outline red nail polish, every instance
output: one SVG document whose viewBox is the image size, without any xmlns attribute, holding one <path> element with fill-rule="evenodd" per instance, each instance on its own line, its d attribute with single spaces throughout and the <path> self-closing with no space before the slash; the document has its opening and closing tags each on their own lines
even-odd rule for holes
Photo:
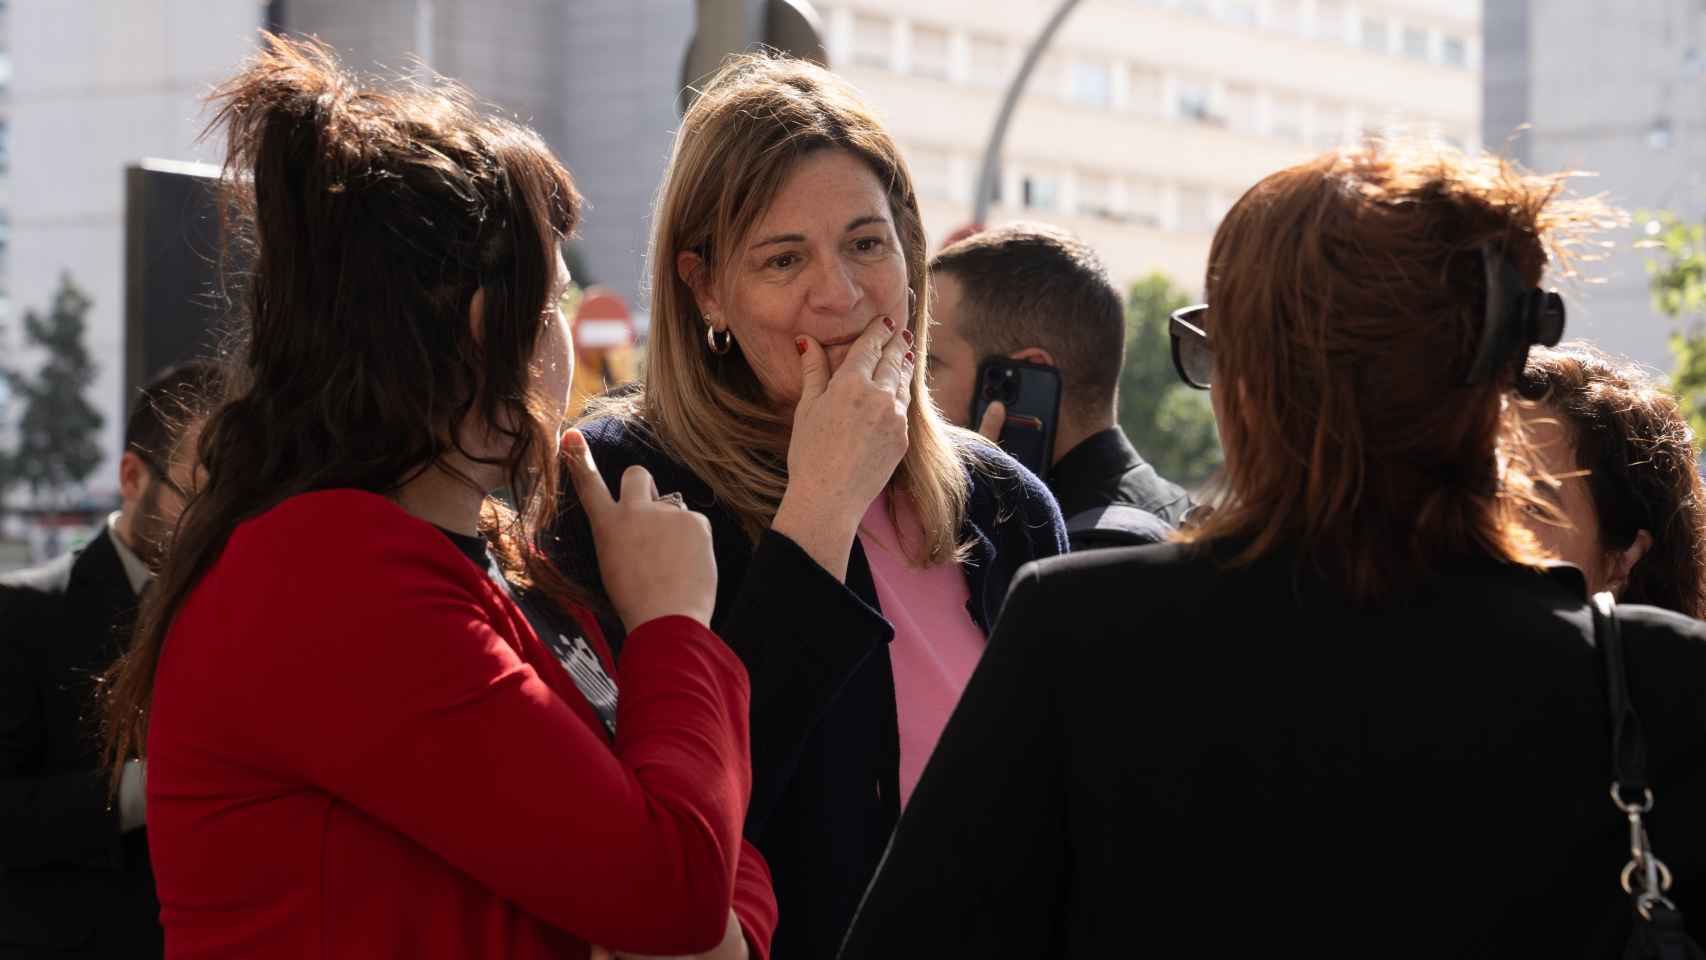
<svg viewBox="0 0 1706 960">
<path fill-rule="evenodd" d="M 911 351 L 907 351 L 904 356 L 905 361 L 908 363 L 914 363 L 914 355 Z"/>
<path fill-rule="evenodd" d="M 802 338 L 797 338 L 795 342 L 798 354 L 803 356 L 806 351 L 806 341 Z"/>
<path fill-rule="evenodd" d="M 909 330 L 902 330 L 901 333 L 907 344 L 911 345 L 914 341 L 914 337 L 911 331 Z"/>
<path fill-rule="evenodd" d="M 892 331 L 895 325 L 891 317 L 885 316 L 882 319 L 885 326 Z"/>
</svg>

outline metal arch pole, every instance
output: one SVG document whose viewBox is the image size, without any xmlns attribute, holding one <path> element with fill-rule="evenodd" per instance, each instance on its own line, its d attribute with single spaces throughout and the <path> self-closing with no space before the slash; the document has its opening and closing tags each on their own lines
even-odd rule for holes
<svg viewBox="0 0 1706 960">
<path fill-rule="evenodd" d="M 1019 68 L 1008 87 L 985 149 L 974 201 L 972 223 L 984 224 L 990 202 L 990 197 L 998 172 L 1001 149 L 1012 114 L 1034 68 L 1060 26 L 1081 0 L 1062 0 L 1043 28 L 1031 43 Z"/>
</svg>

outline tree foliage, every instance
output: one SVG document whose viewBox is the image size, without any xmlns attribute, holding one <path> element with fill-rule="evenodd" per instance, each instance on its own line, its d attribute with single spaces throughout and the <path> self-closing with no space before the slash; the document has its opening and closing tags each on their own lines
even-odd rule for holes
<svg viewBox="0 0 1706 960">
<path fill-rule="evenodd" d="M 104 418 L 85 396 L 95 377 L 95 368 L 85 345 L 86 319 L 91 300 L 65 274 L 45 316 L 29 310 L 24 317 L 25 339 L 44 354 L 45 360 L 33 376 L 12 378 L 21 406 L 17 447 L 12 456 L 14 477 L 30 486 L 33 495 L 63 493 L 83 484 L 103 460 L 98 437 Z"/>
<path fill-rule="evenodd" d="M 1646 222 L 1649 238 L 1641 245 L 1654 252 L 1647 261 L 1653 306 L 1680 325 L 1670 336 L 1670 348 L 1677 361 L 1672 384 L 1696 437 L 1706 436 L 1706 326 L 1701 323 L 1706 317 L 1706 225 L 1686 222 L 1671 212 L 1639 213 L 1638 220 Z"/>
<path fill-rule="evenodd" d="M 1132 285 L 1126 298 L 1126 356 L 1120 379 L 1118 420 L 1132 443 L 1162 476 L 1191 488 L 1202 483 L 1221 465 L 1222 457 L 1208 393 L 1185 386 L 1178 378 L 1172 363 L 1168 319 L 1172 311 L 1188 304 L 1191 298 L 1162 274 L 1153 273 Z"/>
</svg>

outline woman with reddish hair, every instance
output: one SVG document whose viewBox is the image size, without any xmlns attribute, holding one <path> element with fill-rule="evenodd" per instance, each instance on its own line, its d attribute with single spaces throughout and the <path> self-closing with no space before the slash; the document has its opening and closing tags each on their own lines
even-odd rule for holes
<svg viewBox="0 0 1706 960">
<path fill-rule="evenodd" d="M 1663 900 L 1671 886 L 1695 922 L 1706 911 L 1706 625 L 1651 607 L 1617 608 L 1623 642 L 1604 641 L 1580 571 L 1553 566 L 1521 518 L 1536 502 L 1513 390 L 1529 347 L 1558 340 L 1565 304 L 1539 285 L 1601 216 L 1593 204 L 1564 198 L 1560 178 L 1526 175 L 1497 160 L 1399 144 L 1327 154 L 1266 177 L 1241 197 L 1215 233 L 1205 283 L 1208 305 L 1175 315 L 1176 364 L 1187 383 L 1211 390 L 1227 465 L 1215 512 L 1173 543 L 1049 559 L 1022 568 L 986 653 L 920 782 L 841 954 L 847 958 L 1140 956 L 1150 944 L 1213 956 L 1543 957 L 1620 955 L 1638 914 L 1618 883 L 1635 837 L 1641 853 L 1627 875 L 1644 916 L 1673 919 Z M 1647 744 L 1644 770 L 1630 758 L 1623 701 L 1613 711 L 1604 677 L 1625 680 Z"/>
</svg>

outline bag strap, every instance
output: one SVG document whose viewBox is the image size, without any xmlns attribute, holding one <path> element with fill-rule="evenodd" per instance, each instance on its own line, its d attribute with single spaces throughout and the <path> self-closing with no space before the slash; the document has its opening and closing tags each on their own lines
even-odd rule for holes
<svg viewBox="0 0 1706 960">
<path fill-rule="evenodd" d="M 1612 801 L 1629 822 L 1631 859 L 1619 875 L 1623 888 L 1631 895 L 1637 918 L 1626 956 L 1692 958 L 1703 956 L 1699 948 L 1687 935 L 1675 904 L 1665 895 L 1672 885 L 1671 871 L 1653 854 L 1643 818 L 1654 806 L 1654 796 L 1646 777 L 1646 743 L 1629 691 L 1624 646 L 1612 593 L 1602 592 L 1591 597 L 1596 643 L 1603 657 L 1611 739 Z"/>
<path fill-rule="evenodd" d="M 1622 804 L 1650 803 L 1646 778 L 1646 746 L 1639 718 L 1629 695 L 1624 648 L 1612 593 L 1602 592 L 1593 597 L 1596 643 L 1602 654 L 1611 727 L 1612 768 L 1614 797 Z"/>
</svg>

